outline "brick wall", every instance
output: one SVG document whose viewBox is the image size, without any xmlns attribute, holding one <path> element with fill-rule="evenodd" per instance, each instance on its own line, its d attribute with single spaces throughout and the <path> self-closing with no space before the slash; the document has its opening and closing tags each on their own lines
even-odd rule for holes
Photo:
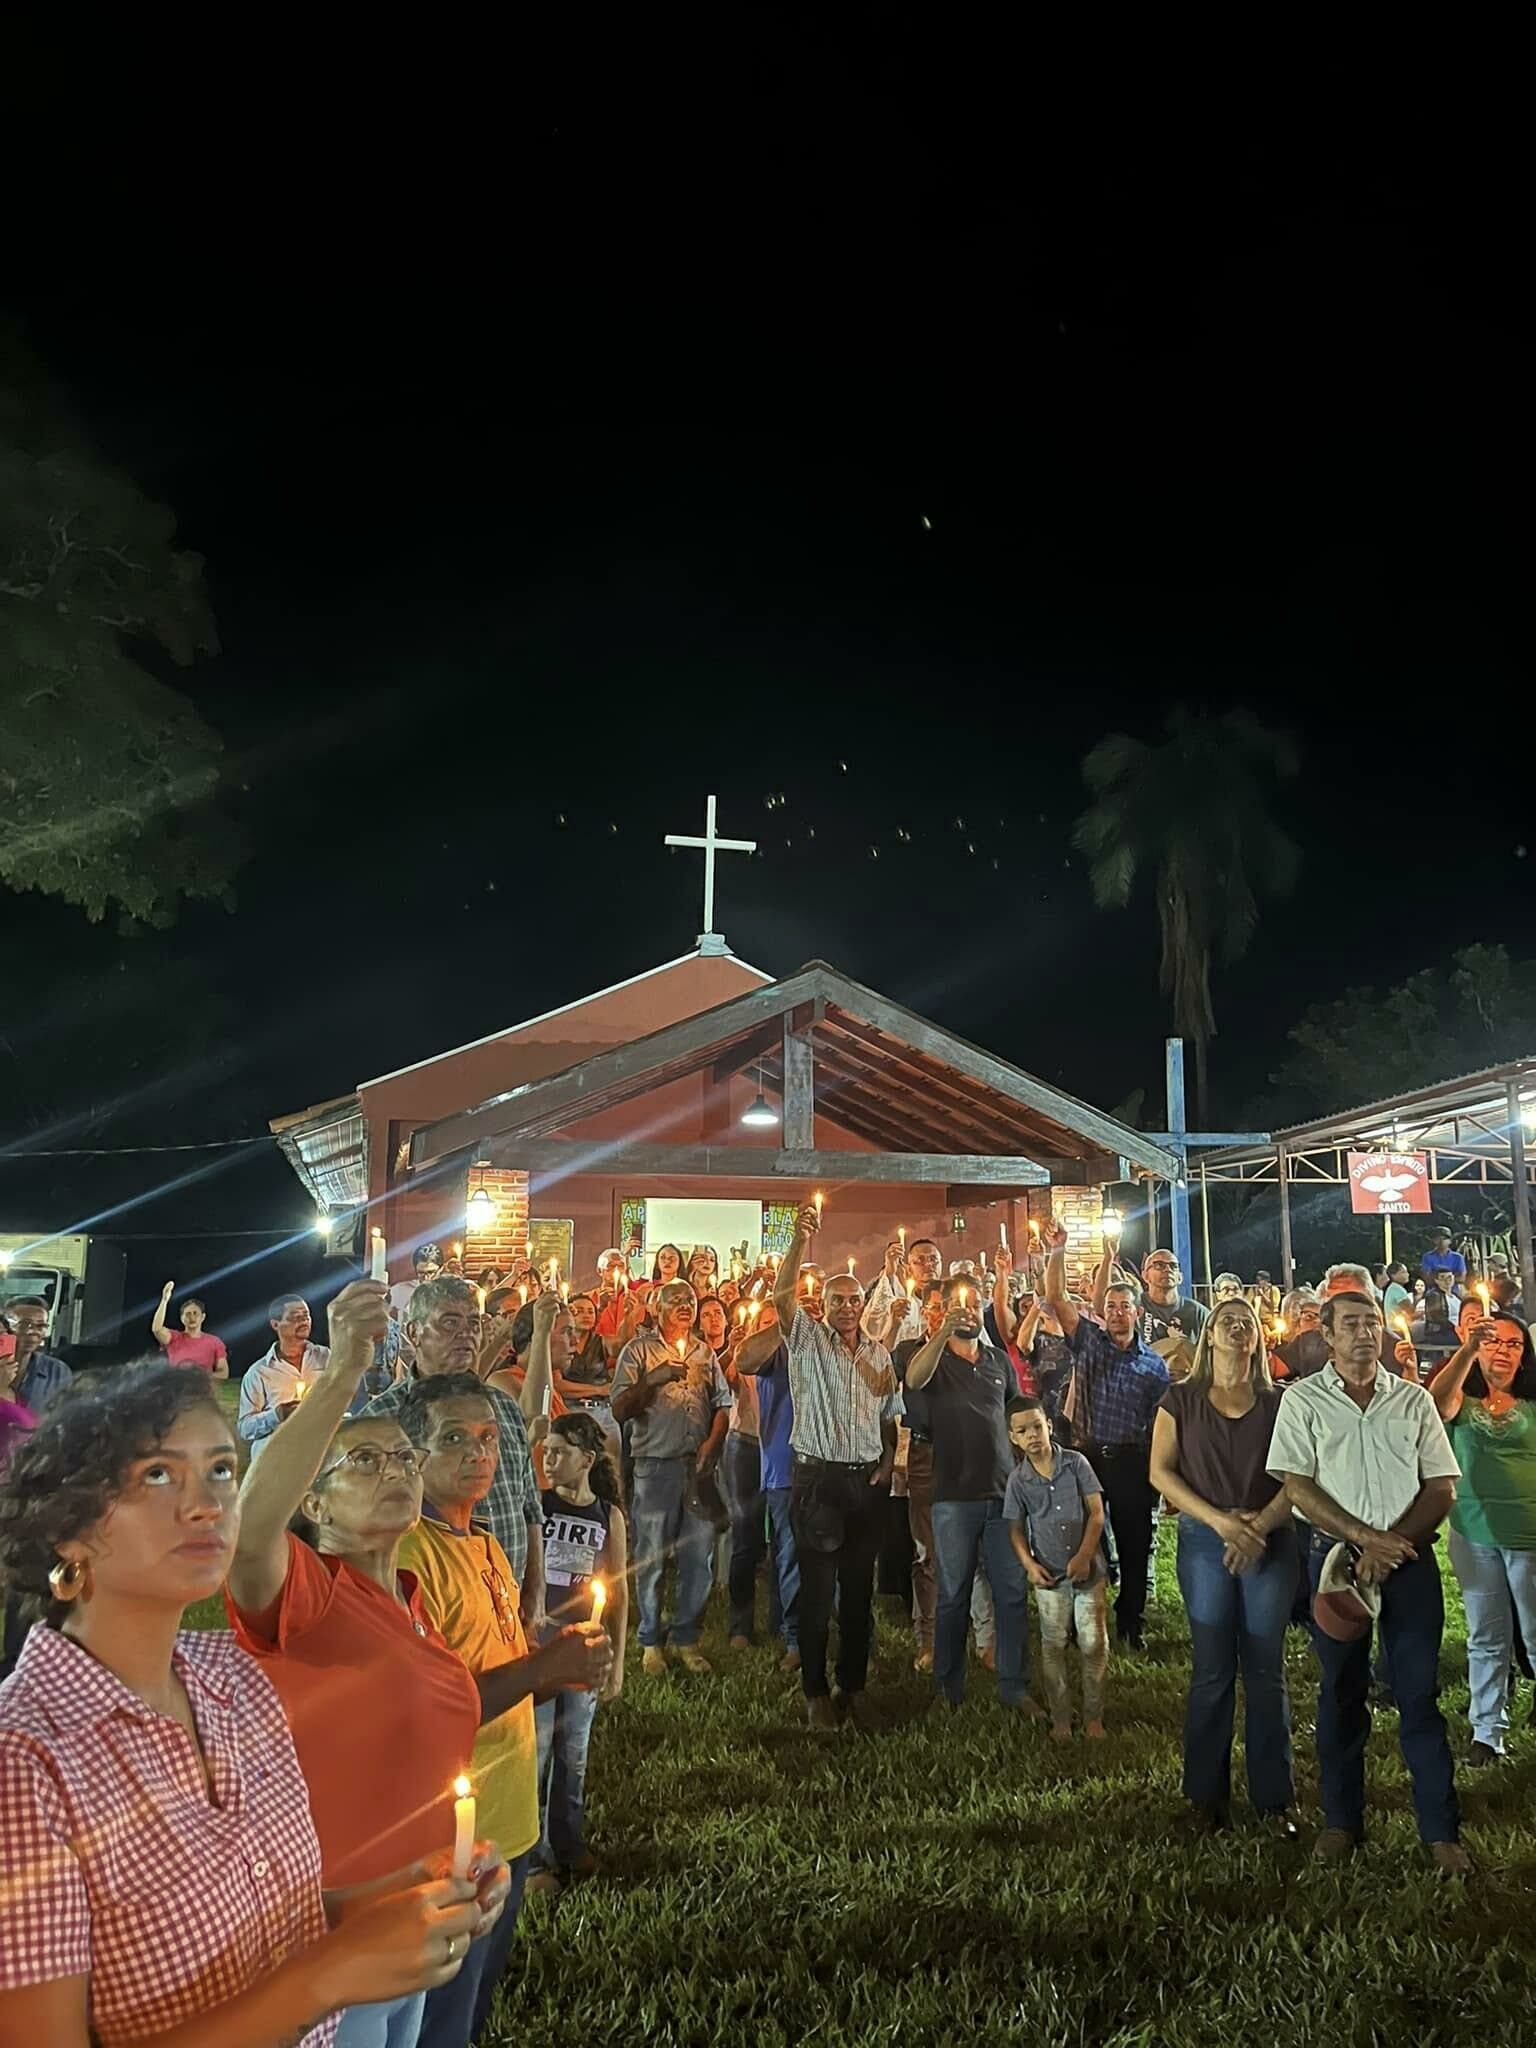
<svg viewBox="0 0 1536 2048">
<path fill-rule="evenodd" d="M 496 1200 L 496 1220 L 485 1228 L 467 1227 L 464 1239 L 464 1270 L 472 1277 L 489 1264 L 510 1271 L 526 1262 L 528 1253 L 529 1189 L 527 1174 L 513 1169 L 475 1168 L 469 1173 L 469 1195 L 482 1185 Z"/>
<path fill-rule="evenodd" d="M 1087 1293 L 1104 1247 L 1100 1223 L 1104 1202 L 1101 1188 L 1054 1187 L 1031 1190 L 1027 1201 L 1030 1223 L 1042 1228 L 1054 1213 L 1067 1227 L 1066 1268 L 1069 1287 L 1074 1292 Z"/>
</svg>

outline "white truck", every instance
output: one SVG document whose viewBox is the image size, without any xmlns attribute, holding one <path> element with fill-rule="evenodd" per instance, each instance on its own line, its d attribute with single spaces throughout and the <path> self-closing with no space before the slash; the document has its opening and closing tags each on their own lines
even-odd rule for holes
<svg viewBox="0 0 1536 2048">
<path fill-rule="evenodd" d="M 61 1346 L 114 1344 L 119 1339 L 124 1303 L 126 1256 L 122 1248 L 85 1234 L 48 1238 L 19 1233 L 0 1233 L 0 1302 L 18 1295 L 39 1295 L 49 1306 L 48 1348 L 57 1351 Z"/>
</svg>

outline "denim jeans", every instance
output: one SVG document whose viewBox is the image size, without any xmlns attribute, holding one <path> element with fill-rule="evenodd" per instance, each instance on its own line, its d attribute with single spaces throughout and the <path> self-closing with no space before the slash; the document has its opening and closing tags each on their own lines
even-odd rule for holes
<svg viewBox="0 0 1536 2048">
<path fill-rule="evenodd" d="M 1079 1651 L 1084 1723 L 1102 1721 L 1103 1685 L 1108 1655 L 1108 1642 L 1105 1598 L 1106 1582 L 1101 1578 L 1086 1586 L 1075 1586 L 1063 1578 L 1055 1587 L 1033 1589 L 1041 1624 L 1041 1655 L 1044 1685 L 1051 1718 L 1057 1725 L 1071 1724 L 1070 1686 L 1066 1661 L 1066 1646 L 1074 1627 Z"/>
<path fill-rule="evenodd" d="M 1399 1743 L 1411 1779 L 1420 1837 L 1429 1842 L 1458 1840 L 1459 1817 L 1449 1745 L 1438 1703 L 1438 1658 L 1443 1628 L 1443 1593 L 1433 1545 L 1427 1544 L 1383 1581 L 1380 1632 L 1391 1661 L 1392 1683 L 1399 1714 Z M 1317 1740 L 1321 1797 L 1328 1825 L 1359 1837 L 1364 1827 L 1366 1748 L 1370 1731 L 1371 1634 L 1351 1643 L 1339 1643 L 1314 1628 L 1313 1641 L 1323 1673 L 1317 1708 Z M 1315 1542 L 1308 1564 L 1314 1594 L 1331 1541 L 1322 1537 Z"/>
<path fill-rule="evenodd" d="M 448 1983 L 427 1994 L 420 2037 L 420 2048 L 464 2048 L 478 2036 L 485 2022 L 495 1989 L 509 1959 L 532 1853 L 525 1852 L 511 1863 L 511 1887 L 504 1911 L 492 1931 L 473 1943 L 458 1974 Z"/>
<path fill-rule="evenodd" d="M 838 1610 L 839 1634 L 837 1684 L 843 1694 L 862 1693 L 866 1682 L 871 1641 L 871 1615 L 874 1575 L 887 1492 L 870 1484 L 873 1468 L 822 1467 L 796 1462 L 793 1475 L 791 1520 L 800 1573 L 798 1628 L 803 1693 L 807 1699 L 828 1694 L 827 1651 L 834 1600 Z"/>
<path fill-rule="evenodd" d="M 1536 1551 L 1514 1550 L 1474 1543 L 1452 1530 L 1448 1533 L 1449 1556 L 1462 1590 L 1466 1614 L 1470 1699 L 1469 1713 L 1474 1739 L 1502 1754 L 1509 1722 L 1508 1696 L 1515 1613 L 1527 1644 L 1536 1641 Z"/>
<path fill-rule="evenodd" d="M 661 1646 L 669 1639 L 679 1647 L 697 1643 L 713 1576 L 712 1554 L 716 1533 L 712 1521 L 690 1513 L 684 1502 L 694 1461 L 693 1457 L 661 1458 L 636 1457 L 631 1505 L 640 1642 L 643 1647 Z M 663 1627 L 661 1615 L 662 1583 L 669 1557 L 676 1561 L 675 1618 L 669 1629 Z"/>
<path fill-rule="evenodd" d="M 1186 1514 L 1179 1515 L 1177 1573 L 1191 1634 L 1192 1670 L 1184 1724 L 1184 1795 L 1205 1808 L 1225 1808 L 1230 1801 L 1232 1748 L 1238 1672 L 1243 1676 L 1246 1768 L 1250 1802 L 1260 1812 L 1280 1811 L 1294 1804 L 1289 1696 L 1284 1675 L 1284 1646 L 1299 1566 L 1294 1532 L 1285 1524 L 1270 1536 L 1263 1561 L 1239 1575 L 1228 1572 L 1222 1561 L 1225 1544 L 1217 1532 Z"/>
<path fill-rule="evenodd" d="M 340 2016 L 333 2048 L 417 2048 L 427 1994 L 418 1992 L 393 2000 L 346 2008 Z"/>
<path fill-rule="evenodd" d="M 936 1690 L 957 1704 L 964 1696 L 967 1633 L 978 1562 L 983 1563 L 992 1589 L 995 1613 L 998 1692 L 1006 1704 L 1017 1704 L 1029 1693 L 1028 1587 L 1024 1570 L 1013 1550 L 1000 1498 L 976 1501 L 935 1501 L 933 1511 L 937 1584 L 934 1681 Z"/>
<path fill-rule="evenodd" d="M 728 1576 L 729 1633 L 754 1639 L 756 1577 L 758 1568 L 767 1555 L 766 1503 L 761 1481 L 761 1456 L 759 1439 L 734 1430 L 726 1436 L 721 1468 L 724 1496 L 730 1516 L 730 1550 Z"/>
<path fill-rule="evenodd" d="M 791 1487 L 786 1486 L 767 1489 L 766 1497 L 769 1532 L 772 1549 L 772 1566 L 776 1574 L 777 1606 L 783 1640 L 787 1650 L 797 1650 L 798 1644 L 800 1571 L 791 1521 Z"/>
<path fill-rule="evenodd" d="M 592 1727 L 598 1705 L 596 1693 L 567 1688 L 535 1708 L 542 1838 L 533 1853 L 534 1869 L 557 1870 L 571 1866 L 584 1854 L 584 1786 Z"/>
</svg>

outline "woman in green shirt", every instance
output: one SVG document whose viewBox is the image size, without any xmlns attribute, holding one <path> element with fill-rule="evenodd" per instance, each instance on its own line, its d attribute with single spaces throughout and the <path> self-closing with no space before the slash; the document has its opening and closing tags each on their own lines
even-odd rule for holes
<svg viewBox="0 0 1536 2048">
<path fill-rule="evenodd" d="M 1527 1324 L 1505 1310 L 1479 1322 L 1433 1382 L 1432 1395 L 1449 1431 L 1461 1474 L 1449 1527 L 1449 1556 L 1462 1588 L 1467 1621 L 1471 1720 L 1474 1738 L 1466 1759 L 1471 1764 L 1487 1764 L 1503 1753 L 1508 1720 L 1507 1703 L 1514 1606 L 1525 1642 L 1536 1643 L 1536 1354 Z"/>
</svg>

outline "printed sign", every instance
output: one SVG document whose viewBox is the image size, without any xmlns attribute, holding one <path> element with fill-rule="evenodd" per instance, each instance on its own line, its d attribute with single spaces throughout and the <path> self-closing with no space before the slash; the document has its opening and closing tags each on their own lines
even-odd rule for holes
<svg viewBox="0 0 1536 2048">
<path fill-rule="evenodd" d="M 1347 1157 L 1352 1210 L 1357 1214 L 1384 1216 L 1431 1213 L 1431 1201 L 1427 1155 L 1420 1153 L 1350 1151 Z"/>
</svg>

